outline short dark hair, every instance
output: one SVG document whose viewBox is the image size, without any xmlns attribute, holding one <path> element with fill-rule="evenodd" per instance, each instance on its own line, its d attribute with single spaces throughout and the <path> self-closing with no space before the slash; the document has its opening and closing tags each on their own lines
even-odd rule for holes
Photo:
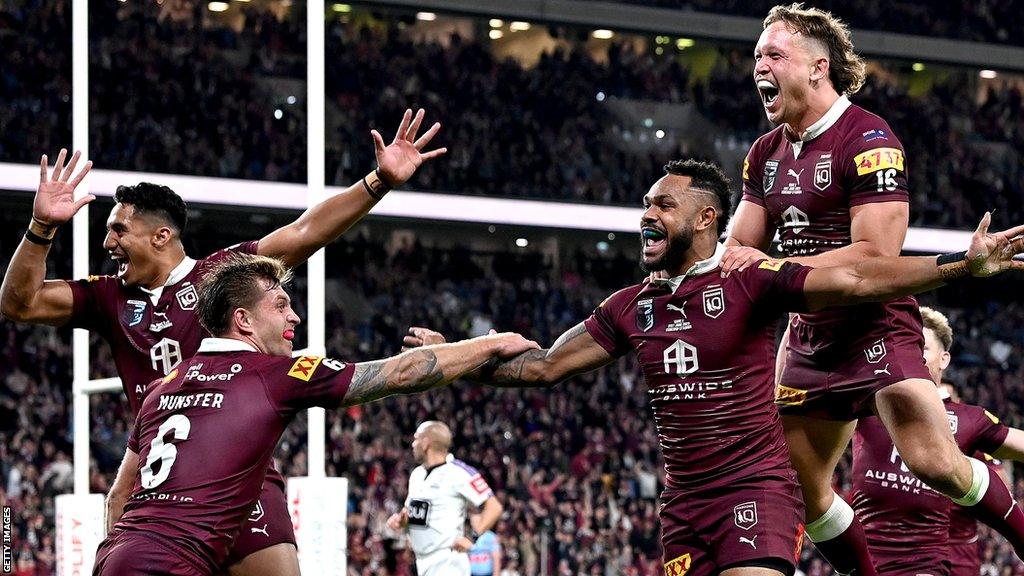
<svg viewBox="0 0 1024 576">
<path fill-rule="evenodd" d="M 198 312 L 200 322 L 207 331 L 216 336 L 223 334 L 230 328 L 232 315 L 235 309 L 242 308 L 252 309 L 258 301 L 263 292 L 288 284 L 292 277 L 292 272 L 279 259 L 249 254 L 233 254 L 213 267 L 198 284 Z M 269 283 L 268 287 L 261 286 L 260 281 Z"/>
<path fill-rule="evenodd" d="M 184 233 L 188 220 L 186 204 L 182 198 L 167 186 L 144 182 L 132 186 L 120 185 L 116 188 L 114 198 L 116 202 L 131 205 L 135 208 L 136 213 L 143 213 L 157 216 L 174 227 L 180 236 Z"/>
<path fill-rule="evenodd" d="M 732 199 L 730 188 L 730 181 L 717 164 L 688 159 L 670 161 L 663 169 L 668 174 L 691 177 L 691 188 L 696 188 L 714 194 L 719 203 L 717 218 L 719 235 L 724 234 L 731 215 Z"/>
</svg>

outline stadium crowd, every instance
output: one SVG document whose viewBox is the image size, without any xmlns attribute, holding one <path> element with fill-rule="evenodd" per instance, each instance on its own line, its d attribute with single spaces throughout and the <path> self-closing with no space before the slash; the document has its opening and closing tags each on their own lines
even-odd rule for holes
<svg viewBox="0 0 1024 576">
<path fill-rule="evenodd" d="M 699 77 L 677 59 L 613 42 L 601 63 L 580 45 L 547 53 L 531 68 L 496 56 L 485 44 L 456 36 L 444 43 L 416 41 L 399 20 L 360 19 L 358 24 L 332 19 L 327 33 L 328 183 L 347 185 L 373 160 L 366 126 L 382 127 L 411 103 L 423 105 L 446 126 L 440 137 L 453 151 L 444 162 L 425 167 L 415 186 L 421 190 L 631 205 L 669 156 L 721 157 L 721 147 L 739 156 L 768 126 L 750 78 L 750 47 L 720 47 L 711 74 Z M 302 182 L 305 172 L 305 127 L 303 101 L 273 83 L 292 82 L 300 96 L 303 38 L 293 15 L 285 19 L 248 7 L 242 30 L 200 24 L 201 16 L 178 21 L 163 17 L 156 4 L 114 3 L 98 5 L 92 36 L 91 159 L 104 168 Z M 923 93 L 910 95 L 906 70 L 880 63 L 854 102 L 883 114 L 907 149 L 914 226 L 970 227 L 985 209 L 996 208 L 1018 221 L 1024 201 L 1024 98 L 1019 84 L 995 82 L 981 89 L 968 71 L 949 73 Z M 66 45 L 69 32 L 67 4 L 22 0 L 0 6 L 0 40 L 7 51 L 0 95 L 0 118 L 8 129 L 0 136 L 0 159 L 32 163 L 36 143 L 69 141 L 70 83 Z M 685 134 L 673 134 L 675 150 L 632 145 L 653 137 L 615 116 L 608 103 L 613 98 L 693 105 L 713 128 L 714 147 L 699 147 Z M 21 28 L 39 32 L 22 41 Z"/>
<path fill-rule="evenodd" d="M 413 459 L 410 444 L 415 425 L 429 416 L 452 424 L 456 456 L 480 468 L 507 508 L 496 530 L 502 540 L 507 574 L 538 574 L 540 563 L 547 561 L 550 574 L 655 574 L 660 568 L 657 509 L 662 474 L 657 435 L 646 407 L 646 391 L 630 356 L 620 362 L 547 391 L 496 390 L 463 383 L 422 396 L 393 398 L 329 416 L 326 452 L 329 474 L 349 477 L 349 558 L 351 574 L 411 574 L 411 555 L 400 538 L 386 529 L 385 519 L 401 505 Z M 521 331 L 545 343 L 584 317 L 607 295 L 639 278 L 632 247 L 615 256 L 580 250 L 562 256 L 557 265 L 534 250 L 473 251 L 467 247 L 435 248 L 430 240 L 397 242 L 386 247 L 362 230 L 329 247 L 329 292 L 341 294 L 345 304 L 329 306 L 327 349 L 332 356 L 359 361 L 396 353 L 408 325 L 429 325 L 455 338 L 484 333 L 491 327 Z M 15 508 L 16 573 L 25 576 L 53 572 L 53 496 L 71 489 L 70 384 L 70 330 L 24 327 L 3 321 L 4 358 L 0 370 L 0 498 Z M 985 405 L 1014 425 L 1024 424 L 1024 369 L 1019 360 L 1024 342 L 1024 306 L 994 301 L 967 309 L 949 309 L 958 335 L 952 376 L 966 400 Z M 120 393 L 92 396 L 92 491 L 107 491 L 127 439 L 128 407 Z M 290 429 L 278 448 L 279 467 L 287 477 L 306 474 L 306 434 L 302 420 Z M 27 204 L 4 212 L 0 244 L 8 255 L 18 239 L 19 223 L 27 217 Z M 1013 565 L 1011 549 L 985 533 L 987 575 Z M 94 346 L 91 367 L 94 378 L 115 373 L 105 346 Z M 69 275 L 66 235 L 60 235 L 51 262 L 54 276 Z M 801 568 L 808 576 L 825 576 L 827 567 L 808 544 Z M 836 480 L 843 489 L 849 489 L 848 462 Z M 1024 482 L 1018 481 L 1017 496 L 1024 496 Z M 221 240 L 204 235 L 201 245 Z"/>
</svg>

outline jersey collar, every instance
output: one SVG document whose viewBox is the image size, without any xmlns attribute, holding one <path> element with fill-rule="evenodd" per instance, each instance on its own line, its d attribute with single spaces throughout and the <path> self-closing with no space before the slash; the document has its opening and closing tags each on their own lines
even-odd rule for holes
<svg viewBox="0 0 1024 576">
<path fill-rule="evenodd" d="M 212 353 L 235 352 L 242 351 L 259 352 L 248 343 L 232 338 L 221 338 L 212 337 L 204 338 L 201 342 L 197 353 Z"/>
<path fill-rule="evenodd" d="M 726 248 L 720 241 L 716 246 L 714 254 L 709 258 L 695 263 L 683 274 L 672 278 L 664 279 L 656 279 L 651 282 L 652 286 L 668 287 L 674 293 L 686 278 L 702 275 L 712 271 L 718 268 Z"/>
<path fill-rule="evenodd" d="M 940 399 L 945 400 L 950 400 L 951 396 L 949 392 L 944 388 L 936 387 L 938 394 Z"/>
<path fill-rule="evenodd" d="M 155 306 L 161 295 L 164 288 L 179 282 L 192 271 L 197 263 L 195 259 L 185 256 L 181 262 L 170 272 L 164 285 L 151 290 L 140 286 L 139 289 L 150 296 L 150 298 Z"/>
<path fill-rule="evenodd" d="M 841 95 L 833 104 L 830 108 L 818 121 L 814 123 L 801 133 L 798 141 L 792 142 L 794 153 L 794 157 L 798 157 L 804 143 L 815 139 L 835 124 L 843 114 L 851 105 L 847 96 Z"/>
</svg>

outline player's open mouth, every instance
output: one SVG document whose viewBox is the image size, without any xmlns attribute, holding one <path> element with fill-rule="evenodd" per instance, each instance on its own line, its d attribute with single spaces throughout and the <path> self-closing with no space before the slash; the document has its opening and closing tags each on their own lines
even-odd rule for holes
<svg viewBox="0 0 1024 576">
<path fill-rule="evenodd" d="M 111 254 L 111 259 L 116 263 L 118 267 L 117 272 L 117 276 L 120 278 L 124 276 L 127 271 L 128 267 L 129 261 L 127 257 L 113 254 Z"/>
<path fill-rule="evenodd" d="M 777 86 L 766 80 L 761 80 L 757 82 L 757 88 L 761 97 L 764 107 L 768 108 L 775 104 L 780 94 L 780 91 Z"/>
<path fill-rule="evenodd" d="M 641 231 L 643 246 L 643 255 L 648 256 L 657 253 L 663 249 L 667 243 L 667 238 L 664 232 L 655 228 L 643 228 Z"/>
</svg>

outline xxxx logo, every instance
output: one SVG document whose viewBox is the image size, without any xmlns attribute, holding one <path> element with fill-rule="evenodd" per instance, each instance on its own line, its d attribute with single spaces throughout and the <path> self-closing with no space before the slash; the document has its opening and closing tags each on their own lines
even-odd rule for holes
<svg viewBox="0 0 1024 576">
<path fill-rule="evenodd" d="M 692 561 L 690 553 L 686 553 L 665 564 L 665 572 L 666 576 L 685 576 L 689 569 Z"/>
<path fill-rule="evenodd" d="M 289 370 L 287 375 L 300 380 L 308 382 L 311 378 L 315 370 L 322 360 L 322 357 L 316 356 L 300 356 L 295 362 Z"/>
</svg>

